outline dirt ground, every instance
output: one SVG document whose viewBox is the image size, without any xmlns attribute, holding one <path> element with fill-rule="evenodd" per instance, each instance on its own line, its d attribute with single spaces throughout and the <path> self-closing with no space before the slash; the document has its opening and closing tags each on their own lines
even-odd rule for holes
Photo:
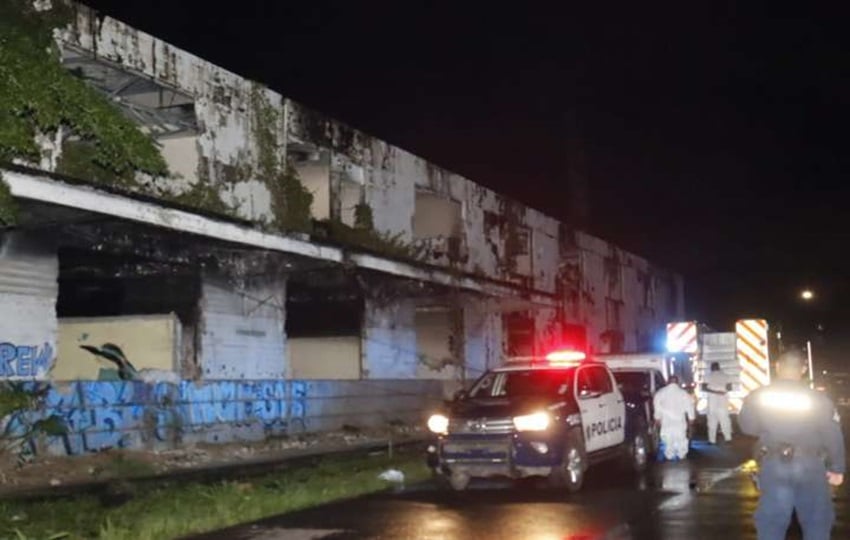
<svg viewBox="0 0 850 540">
<path fill-rule="evenodd" d="M 243 461 L 256 461 L 279 458 L 308 451 L 312 448 L 319 451 L 393 440 L 400 441 L 424 436 L 422 429 L 407 427 L 395 427 L 386 429 L 354 430 L 301 435 L 258 442 L 191 445 L 176 449 L 156 451 L 110 450 L 79 456 L 38 456 L 26 463 L 22 463 L 13 455 L 0 456 L 0 494 L 8 494 L 27 489 L 50 486 L 58 486 L 103 480 L 160 474 L 166 474 L 172 471 L 212 467 Z"/>
</svg>

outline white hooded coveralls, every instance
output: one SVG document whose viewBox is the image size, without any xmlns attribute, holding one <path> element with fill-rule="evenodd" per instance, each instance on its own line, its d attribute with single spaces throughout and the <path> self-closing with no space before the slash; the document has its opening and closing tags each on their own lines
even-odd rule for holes
<svg viewBox="0 0 850 540">
<path fill-rule="evenodd" d="M 710 443 L 715 444 L 718 424 L 726 441 L 730 441 L 732 436 L 731 429 L 731 422 L 728 407 L 728 398 L 726 392 L 726 385 L 730 382 L 728 377 L 721 371 L 712 371 L 707 374 L 704 381 L 708 390 L 714 390 L 722 393 L 722 395 L 708 391 L 704 394 L 707 396 L 707 424 L 708 438 Z"/>
<path fill-rule="evenodd" d="M 653 399 L 655 419 L 661 422 L 660 436 L 665 446 L 664 454 L 666 459 L 678 458 L 682 459 L 687 456 L 689 445 L 687 434 L 687 422 L 694 420 L 695 416 L 694 404 L 691 395 L 675 384 L 669 384 L 657 391 Z"/>
</svg>

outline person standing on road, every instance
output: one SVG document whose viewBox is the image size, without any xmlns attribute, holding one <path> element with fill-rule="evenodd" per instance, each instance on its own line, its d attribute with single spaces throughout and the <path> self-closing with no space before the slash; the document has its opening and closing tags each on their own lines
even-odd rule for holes
<svg viewBox="0 0 850 540">
<path fill-rule="evenodd" d="M 660 437 L 664 447 L 664 454 L 666 459 L 684 459 L 687 455 L 689 448 L 689 442 L 687 434 L 688 422 L 693 422 L 695 415 L 693 399 L 686 391 L 679 386 L 678 377 L 674 375 L 669 378 L 668 384 L 656 392 L 653 400 L 655 421 L 660 424 Z"/>
<path fill-rule="evenodd" d="M 796 351 L 790 351 L 780 356 L 776 367 L 777 379 L 774 383 L 751 393 L 745 400 L 739 415 L 739 424 L 743 432 L 758 437 L 758 448 L 760 496 L 755 521 L 759 540 L 779 540 L 785 538 L 792 514 L 795 509 L 806 540 L 828 540 L 835 516 L 829 487 L 842 485 L 845 468 L 845 450 L 839 415 L 831 401 L 823 394 L 805 386 L 801 381 L 806 365 L 803 355 Z"/>
<path fill-rule="evenodd" d="M 711 362 L 710 371 L 703 384 L 703 389 L 707 395 L 707 423 L 708 439 L 710 444 L 716 444 L 717 429 L 719 424 L 725 441 L 729 442 L 732 438 L 731 429 L 731 421 L 728 408 L 729 404 L 727 393 L 732 388 L 728 378 L 720 369 L 719 362 Z"/>
</svg>

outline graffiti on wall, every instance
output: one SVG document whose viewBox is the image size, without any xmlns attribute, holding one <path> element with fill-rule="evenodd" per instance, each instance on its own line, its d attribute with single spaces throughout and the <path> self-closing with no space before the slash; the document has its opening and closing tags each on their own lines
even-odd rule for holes
<svg viewBox="0 0 850 540">
<path fill-rule="evenodd" d="M 239 437 L 255 439 L 287 433 L 292 422 L 303 427 L 306 409 L 302 396 L 294 400 L 298 406 L 290 406 L 289 382 L 277 380 L 261 381 L 220 381 L 200 382 L 184 381 L 179 384 L 112 380 L 108 381 L 78 381 L 48 385 L 44 383 L 33 383 L 46 390 L 43 408 L 36 412 L 20 412 L 5 420 L 12 431 L 16 426 L 56 414 L 66 426 L 65 434 L 48 437 L 46 451 L 51 454 L 75 455 L 117 448 L 145 448 L 170 447 L 185 441 L 227 442 Z"/>
<path fill-rule="evenodd" d="M 54 352 L 52 347 L 48 342 L 40 345 L 28 344 L 17 344 L 9 342 L 0 342 L 0 377 L 7 378 L 36 378 L 46 373 L 52 365 Z"/>
</svg>

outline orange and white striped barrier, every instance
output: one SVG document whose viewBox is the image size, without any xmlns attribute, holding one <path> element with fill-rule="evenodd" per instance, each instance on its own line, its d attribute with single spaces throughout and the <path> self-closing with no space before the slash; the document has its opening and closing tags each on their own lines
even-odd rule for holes
<svg viewBox="0 0 850 540">
<path fill-rule="evenodd" d="M 771 380 L 768 347 L 768 325 L 765 319 L 745 319 L 736 322 L 736 346 L 738 361 L 741 368 L 740 379 L 744 397 L 752 391 L 764 386 L 769 385 Z"/>
<path fill-rule="evenodd" d="M 667 324 L 667 350 L 672 353 L 695 353 L 698 351 L 697 332 L 697 323 L 693 321 L 688 321 L 684 322 L 672 322 Z"/>
</svg>

